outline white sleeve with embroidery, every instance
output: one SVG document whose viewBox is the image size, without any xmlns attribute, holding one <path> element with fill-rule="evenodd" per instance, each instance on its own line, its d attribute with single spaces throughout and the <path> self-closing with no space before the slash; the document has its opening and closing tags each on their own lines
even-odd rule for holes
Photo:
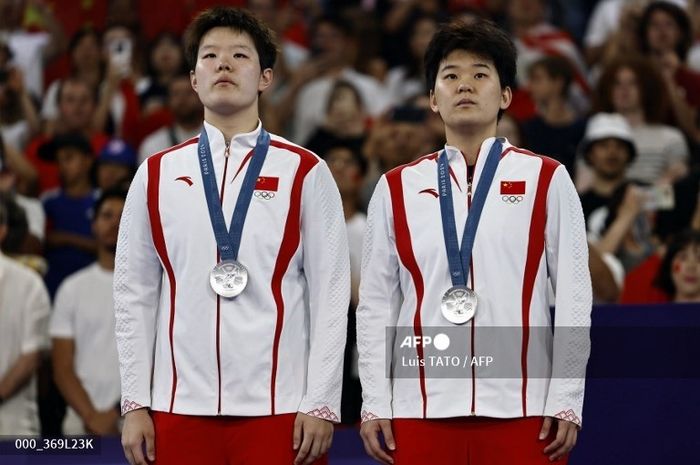
<svg viewBox="0 0 700 465">
<path fill-rule="evenodd" d="M 357 324 L 357 342 L 359 358 L 359 372 L 362 386 L 363 402 L 361 417 L 363 422 L 379 418 L 392 419 L 392 384 L 386 373 L 386 342 L 387 328 L 395 328 L 400 308 L 399 266 L 394 235 L 392 210 L 388 186 L 385 176 L 381 176 L 370 202 L 364 241 L 359 303 L 356 314 Z"/>
<path fill-rule="evenodd" d="M 301 229 L 303 249 L 303 265 L 309 291 L 310 325 L 310 350 L 308 364 L 306 391 L 299 407 L 300 412 L 339 423 L 342 386 L 344 353 L 347 330 L 347 315 L 350 298 L 350 269 L 346 227 L 340 194 L 326 163 L 321 160 L 308 174 L 304 182 L 302 194 Z"/>
<path fill-rule="evenodd" d="M 544 415 L 567 420 L 581 426 L 586 369 L 590 351 L 590 332 L 592 300 L 592 291 L 588 259 L 588 250 L 584 219 L 580 202 L 574 186 L 564 167 L 559 165 L 554 174 L 547 198 L 546 253 L 548 269 L 555 294 L 555 313 L 552 368 L 552 375 L 544 411 Z"/>
<path fill-rule="evenodd" d="M 114 282 L 114 295 L 116 326 L 116 337 L 121 373 L 122 413 L 151 405 L 151 387 L 155 334 L 155 324 L 162 279 L 162 268 L 153 243 L 147 204 L 147 163 L 143 163 L 138 170 L 129 190 L 121 220 L 115 261 Z"/>
</svg>

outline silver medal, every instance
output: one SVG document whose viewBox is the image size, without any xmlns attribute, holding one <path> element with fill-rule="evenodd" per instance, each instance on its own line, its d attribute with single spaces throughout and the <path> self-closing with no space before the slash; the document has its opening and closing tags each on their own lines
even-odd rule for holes
<svg viewBox="0 0 700 465">
<path fill-rule="evenodd" d="M 210 273 L 210 284 L 213 290 L 219 295 L 226 298 L 231 298 L 240 294 L 246 287 L 248 280 L 248 271 L 242 264 L 235 260 L 223 260 L 216 265 Z"/>
<path fill-rule="evenodd" d="M 465 286 L 454 286 L 447 290 L 443 296 L 441 302 L 441 310 L 444 317 L 453 324 L 464 324 L 473 318 L 477 304 L 477 297 L 474 291 Z"/>
</svg>

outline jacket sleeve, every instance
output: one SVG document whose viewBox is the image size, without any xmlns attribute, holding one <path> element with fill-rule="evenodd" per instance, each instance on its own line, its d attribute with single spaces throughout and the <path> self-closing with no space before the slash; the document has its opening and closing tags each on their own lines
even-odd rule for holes
<svg viewBox="0 0 700 465">
<path fill-rule="evenodd" d="M 303 185 L 301 215 L 301 228 L 303 251 L 303 265 L 308 287 L 310 325 L 310 347 L 307 376 L 306 391 L 299 407 L 300 412 L 339 423 L 342 386 L 344 353 L 347 331 L 347 315 L 350 297 L 350 270 L 347 234 L 340 194 L 326 163 L 321 160 L 307 175 Z"/>
<path fill-rule="evenodd" d="M 147 204 L 147 177 L 148 163 L 143 163 L 138 170 L 129 190 L 121 219 L 115 262 L 114 281 L 114 296 L 116 327 L 116 339 L 119 357 L 121 378 L 122 406 L 122 414 L 138 408 L 151 406 L 151 383 L 153 363 L 155 334 L 155 325 L 160 293 L 162 276 L 162 267 L 153 243 Z"/>
<path fill-rule="evenodd" d="M 580 201 L 573 184 L 564 167 L 560 165 L 554 173 L 547 197 L 546 255 L 549 274 L 555 295 L 555 312 L 552 369 L 552 376 L 545 406 L 545 415 L 567 420 L 581 426 L 586 370 L 590 349 L 590 334 L 592 293 L 585 225 Z"/>
<path fill-rule="evenodd" d="M 392 419 L 392 388 L 391 379 L 387 376 L 386 339 L 395 328 L 400 308 L 399 264 L 396 249 L 391 202 L 386 178 L 382 175 L 376 187 L 369 205 L 367 223 L 364 241 L 359 303 L 356 314 L 357 326 L 357 340 L 359 359 L 359 372 L 362 386 L 363 402 L 361 418 L 363 422 L 379 418 Z"/>
</svg>

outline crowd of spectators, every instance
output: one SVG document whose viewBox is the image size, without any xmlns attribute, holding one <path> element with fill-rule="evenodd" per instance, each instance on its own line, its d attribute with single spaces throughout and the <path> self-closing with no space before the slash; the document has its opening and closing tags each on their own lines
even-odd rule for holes
<svg viewBox="0 0 700 465">
<path fill-rule="evenodd" d="M 344 1 L 234 0 L 258 15 L 277 33 L 280 53 L 272 88 L 261 96 L 261 118 L 266 128 L 312 150 L 327 161 L 342 194 L 350 244 L 353 287 L 352 306 L 356 304 L 366 206 L 378 179 L 385 171 L 441 148 L 445 140 L 439 116 L 431 110 L 424 80 L 423 55 L 434 31 L 445 21 L 491 19 L 510 32 L 518 50 L 518 80 L 512 104 L 499 124 L 499 133 L 514 144 L 564 163 L 580 194 L 587 225 L 595 302 L 604 303 L 700 302 L 700 0 L 600 0 L 596 2 L 552 0 L 380 0 Z M 181 40 L 184 27 L 197 10 L 219 3 L 211 0 L 179 1 L 94 0 L 89 2 L 60 2 L 56 0 L 0 0 L 0 434 L 116 433 L 118 426 L 118 372 L 113 344 L 111 282 L 117 231 L 126 189 L 139 164 L 153 154 L 198 135 L 204 110 L 189 82 Z M 359 388 L 350 333 L 346 361 L 349 385 L 342 416 L 356 421 Z M 37 419 L 35 375 L 38 371 L 41 423 Z"/>
</svg>

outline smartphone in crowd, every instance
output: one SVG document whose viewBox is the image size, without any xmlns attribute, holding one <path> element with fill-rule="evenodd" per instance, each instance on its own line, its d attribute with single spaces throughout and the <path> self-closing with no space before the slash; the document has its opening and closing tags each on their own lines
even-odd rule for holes
<svg viewBox="0 0 700 465">
<path fill-rule="evenodd" d="M 120 38 L 112 41 L 107 45 L 109 53 L 109 58 L 111 63 L 119 72 L 121 76 L 126 76 L 130 74 L 131 70 L 132 55 L 133 45 L 131 40 L 126 38 Z"/>
<path fill-rule="evenodd" d="M 644 209 L 647 211 L 672 210 L 675 206 L 675 199 L 673 187 L 671 184 L 659 184 L 655 185 L 642 187 L 641 188 L 646 198 L 645 199 Z"/>
</svg>

